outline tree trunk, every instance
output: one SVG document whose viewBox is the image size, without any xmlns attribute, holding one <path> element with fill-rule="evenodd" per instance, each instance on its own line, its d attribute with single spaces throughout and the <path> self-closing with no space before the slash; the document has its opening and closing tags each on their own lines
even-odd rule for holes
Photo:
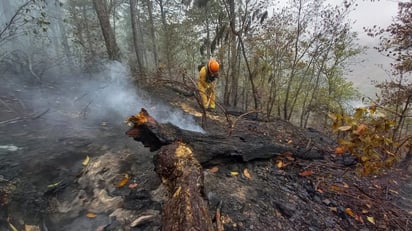
<svg viewBox="0 0 412 231">
<path fill-rule="evenodd" d="M 151 0 L 146 0 L 147 8 L 148 8 L 148 12 L 150 27 L 150 32 L 152 49 L 154 61 L 154 65 L 157 69 L 159 63 L 158 58 L 156 42 L 155 29 L 153 15 L 153 5 Z"/>
<path fill-rule="evenodd" d="M 163 33 L 163 55 L 166 61 L 165 61 L 168 74 L 169 77 L 172 78 L 172 57 L 170 43 L 171 35 L 169 30 L 169 26 L 167 23 L 166 16 L 165 3 L 163 0 L 159 0 L 158 2 L 160 10 L 161 18 Z"/>
<path fill-rule="evenodd" d="M 130 0 L 130 5 L 131 21 L 133 36 L 133 40 L 134 48 L 136 56 L 136 59 L 138 67 L 138 73 L 141 74 L 143 70 L 143 67 L 141 59 L 141 52 L 139 48 L 140 47 L 138 39 L 139 38 L 137 18 L 137 12 L 136 8 L 137 4 L 137 0 Z"/>
<path fill-rule="evenodd" d="M 238 81 L 239 77 L 237 73 L 238 68 L 237 67 L 238 50 L 236 36 L 234 33 L 230 33 L 230 48 L 229 48 L 231 52 L 230 61 L 230 74 L 231 86 L 230 93 L 231 97 L 233 100 L 231 103 L 229 100 L 229 105 L 233 105 L 235 107 L 237 106 L 238 94 Z M 236 28 L 236 21 L 235 4 L 234 0 L 230 0 L 229 3 L 231 27 Z M 230 101 L 230 97 L 229 95 L 229 99 Z"/>
<path fill-rule="evenodd" d="M 297 19 L 297 29 L 296 33 L 297 33 L 294 43 L 294 57 L 292 65 L 292 69 L 290 72 L 290 76 L 288 81 L 286 90 L 285 94 L 285 98 L 283 104 L 283 119 L 287 120 L 289 121 L 291 117 L 292 113 L 292 112 L 289 107 L 290 107 L 290 101 L 289 103 L 290 98 L 291 90 L 294 78 L 295 78 L 297 65 L 298 61 L 299 43 L 302 30 L 301 19 L 302 21 L 302 0 L 299 0 L 298 12 Z"/>
<path fill-rule="evenodd" d="M 70 48 L 66 30 L 66 25 L 62 22 L 65 22 L 63 18 L 64 14 L 60 5 L 55 5 L 57 4 L 49 3 L 51 4 L 47 4 L 49 8 L 50 12 L 53 16 L 54 17 L 56 17 L 56 32 L 54 32 L 58 35 L 54 37 L 60 37 L 60 42 L 62 44 L 57 46 L 59 50 L 58 49 L 58 53 L 62 51 L 64 56 L 67 61 L 69 71 L 73 70 L 75 66 L 74 63 L 73 56 Z M 60 50 L 60 46 L 62 47 L 62 50 Z M 59 43 L 59 41 L 56 41 L 56 43 Z"/>
<path fill-rule="evenodd" d="M 94 7 L 99 20 L 102 32 L 104 38 L 108 56 L 110 60 L 115 60 L 120 61 L 120 50 L 116 42 L 115 34 L 110 24 L 109 13 L 107 7 L 107 6 L 104 0 L 93 0 L 93 5 Z"/>
</svg>

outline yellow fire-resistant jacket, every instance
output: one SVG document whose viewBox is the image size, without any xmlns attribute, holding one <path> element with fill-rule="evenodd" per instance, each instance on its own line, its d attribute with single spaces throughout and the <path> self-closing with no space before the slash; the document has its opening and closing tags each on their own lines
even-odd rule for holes
<svg viewBox="0 0 412 231">
<path fill-rule="evenodd" d="M 208 82 L 208 73 L 207 68 L 208 67 L 204 66 L 200 69 L 199 73 L 198 84 L 198 89 L 200 93 L 202 100 L 203 105 L 205 109 L 209 108 L 213 109 L 216 107 L 215 102 L 215 88 L 216 82 L 215 80 L 211 81 L 210 82 L 210 78 Z"/>
</svg>

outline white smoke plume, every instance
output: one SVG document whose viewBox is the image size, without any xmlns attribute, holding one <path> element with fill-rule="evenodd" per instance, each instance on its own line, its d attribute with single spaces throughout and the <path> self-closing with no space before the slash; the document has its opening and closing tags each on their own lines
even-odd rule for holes
<svg viewBox="0 0 412 231">
<path fill-rule="evenodd" d="M 127 67 L 119 62 L 110 62 L 105 64 L 103 71 L 93 79 L 102 79 L 101 83 L 93 81 L 90 83 L 82 83 L 82 88 L 85 93 L 90 89 L 94 89 L 95 91 L 90 93 L 92 97 L 85 97 L 89 100 L 92 100 L 96 103 L 95 106 L 90 108 L 92 116 L 96 116 L 97 118 L 103 115 L 108 116 L 111 114 L 119 118 L 121 117 L 125 118 L 140 111 L 141 107 L 147 109 L 149 112 L 158 122 L 165 123 L 169 122 L 183 129 L 199 132 L 203 132 L 203 129 L 197 124 L 192 116 L 165 104 L 152 100 L 148 94 L 142 90 L 137 89 L 135 85 L 131 83 L 131 75 Z M 94 87 L 90 86 L 90 84 L 94 85 Z M 87 102 L 87 100 L 82 101 Z"/>
<path fill-rule="evenodd" d="M 42 76 L 41 83 L 37 82 L 33 83 L 34 79 L 29 79 L 28 75 L 20 75 L 7 78 L 9 89 L 13 88 L 14 92 L 18 92 L 22 102 L 36 114 L 48 111 L 41 118 L 49 123 L 54 122 L 68 126 L 73 129 L 80 128 L 84 133 L 87 126 L 101 126 L 101 124 L 115 123 L 118 126 L 125 126 L 124 122 L 127 117 L 140 112 L 141 108 L 145 108 L 158 122 L 165 123 L 169 122 L 177 126 L 182 129 L 200 132 L 204 132 L 202 128 L 196 123 L 193 116 L 175 108 L 151 98 L 149 94 L 140 89 L 133 84 L 131 75 L 127 66 L 119 62 L 107 62 L 99 66 L 98 70 L 91 73 L 74 73 L 66 74 L 60 70 L 51 70 Z"/>
</svg>

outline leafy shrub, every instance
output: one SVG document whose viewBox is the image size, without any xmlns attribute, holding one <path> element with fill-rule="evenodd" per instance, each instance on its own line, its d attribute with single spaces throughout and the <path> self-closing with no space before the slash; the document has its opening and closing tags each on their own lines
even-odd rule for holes
<svg viewBox="0 0 412 231">
<path fill-rule="evenodd" d="M 398 158 L 397 149 L 398 144 L 392 138 L 393 130 L 396 125 L 396 122 L 387 118 L 385 114 L 376 111 L 376 106 L 372 106 L 357 108 L 353 115 L 331 114 L 328 115 L 333 121 L 332 127 L 334 132 L 339 132 L 341 136 L 338 140 L 339 145 L 335 150 L 335 154 L 343 154 L 348 152 L 357 158 L 360 168 L 360 173 L 363 175 L 375 174 L 386 168 L 391 168 Z"/>
</svg>

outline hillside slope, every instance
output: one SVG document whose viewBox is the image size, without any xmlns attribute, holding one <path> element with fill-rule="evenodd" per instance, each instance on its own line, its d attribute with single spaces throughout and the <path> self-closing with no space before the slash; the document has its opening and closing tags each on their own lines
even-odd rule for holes
<svg viewBox="0 0 412 231">
<path fill-rule="evenodd" d="M 169 197 L 154 170 L 153 159 L 155 152 L 151 152 L 141 144 L 125 136 L 127 126 L 122 123 L 129 115 L 103 117 L 93 121 L 74 113 L 73 109 L 61 105 L 61 101 L 47 104 L 49 108 L 39 108 L 34 114 L 22 100 L 20 92 L 3 90 L 1 114 L 0 183 L 0 230 L 12 230 L 14 226 L 19 230 L 33 226 L 43 230 L 160 230 L 161 207 Z M 202 121 L 202 113 L 194 97 L 161 85 L 146 88 L 144 96 L 157 103 L 145 106 L 149 113 L 157 115 L 156 120 L 163 121 L 185 120 L 180 129 L 198 130 L 203 121 L 203 133 L 208 136 L 234 136 L 248 138 L 256 134 L 263 134 L 281 144 L 293 146 L 297 149 L 312 149 L 316 155 L 298 159 L 293 153 L 281 153 L 271 158 L 258 158 L 245 161 L 233 157 L 203 165 L 204 185 L 203 195 L 208 204 L 212 220 L 216 223 L 214 216 L 219 208 L 224 230 L 408 230 L 409 208 L 404 197 L 407 187 L 400 188 L 409 178 L 397 169 L 381 177 L 369 177 L 361 178 L 357 176 L 353 158 L 333 155 L 334 142 L 317 131 L 298 128 L 287 122 L 280 120 L 268 122 L 257 121 L 233 115 L 226 115 L 220 110 L 206 113 L 207 119 Z M 99 108 L 99 102 L 94 100 L 94 104 L 87 107 Z"/>
</svg>

